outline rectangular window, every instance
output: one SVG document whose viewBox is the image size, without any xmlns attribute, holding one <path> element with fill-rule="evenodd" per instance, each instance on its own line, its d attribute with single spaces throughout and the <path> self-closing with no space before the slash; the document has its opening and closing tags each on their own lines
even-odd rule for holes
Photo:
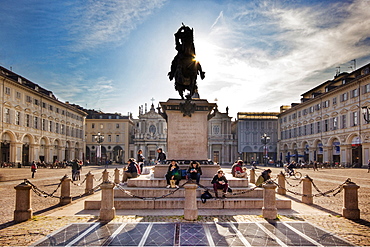
<svg viewBox="0 0 370 247">
<path fill-rule="evenodd" d="M 331 101 L 327 100 L 323 102 L 323 106 L 324 108 L 328 108 L 330 106 L 330 102 Z"/>
<path fill-rule="evenodd" d="M 368 85 L 367 83 L 364 87 L 364 93 L 369 93 L 370 91 L 370 82 Z"/>
<path fill-rule="evenodd" d="M 11 91 L 12 90 L 8 87 L 5 87 L 5 94 L 10 95 Z"/>
<path fill-rule="evenodd" d="M 20 92 L 16 92 L 16 97 L 17 99 L 21 99 L 21 93 Z"/>
<path fill-rule="evenodd" d="M 298 117 L 301 117 L 301 111 L 298 111 Z"/>
<path fill-rule="evenodd" d="M 49 121 L 49 129 L 48 129 L 51 133 L 52 131 L 52 124 L 53 126 L 52 121 Z"/>
<path fill-rule="evenodd" d="M 62 124 L 61 127 L 61 134 L 64 135 L 65 133 L 65 125 Z"/>
<path fill-rule="evenodd" d="M 358 112 L 354 112 L 352 113 L 352 117 L 353 125 L 351 126 L 357 126 L 358 124 Z"/>
<path fill-rule="evenodd" d="M 303 115 L 307 115 L 308 114 L 308 110 L 306 109 L 303 110 Z"/>
<path fill-rule="evenodd" d="M 37 129 L 38 129 L 38 117 L 35 116 L 34 119 L 34 128 Z"/>
<path fill-rule="evenodd" d="M 59 123 L 56 123 L 55 126 L 55 133 L 59 133 Z"/>
<path fill-rule="evenodd" d="M 334 105 L 338 104 L 337 103 L 337 98 L 336 97 L 332 99 L 333 106 Z"/>
<path fill-rule="evenodd" d="M 47 120 L 43 119 L 42 120 L 42 129 L 43 131 L 47 130 L 46 127 L 47 129 L 46 124 Z"/>
<path fill-rule="evenodd" d="M 26 127 L 30 127 L 30 115 L 28 114 L 26 114 Z"/>
<path fill-rule="evenodd" d="M 111 142 L 112 141 L 111 136 L 112 135 L 108 135 L 108 142 Z"/>
<path fill-rule="evenodd" d="M 26 101 L 27 103 L 31 103 L 32 101 L 31 97 L 27 95 L 26 97 Z"/>
<path fill-rule="evenodd" d="M 309 109 L 309 113 L 313 113 L 314 111 L 314 106 L 311 106 Z"/>
<path fill-rule="evenodd" d="M 56 108 L 56 113 L 59 113 L 59 108 Z"/>
<path fill-rule="evenodd" d="M 321 122 L 319 122 L 321 121 L 317 122 L 317 133 L 320 133 L 321 131 Z"/>
<path fill-rule="evenodd" d="M 119 124 L 116 124 L 116 128 L 119 129 Z"/>
<path fill-rule="evenodd" d="M 325 121 L 324 119 L 324 132 L 327 132 L 329 129 L 329 122 L 327 118 Z"/>
<path fill-rule="evenodd" d="M 18 111 L 16 111 L 15 119 L 15 123 L 16 125 L 20 125 L 20 117 L 21 113 Z"/>
<path fill-rule="evenodd" d="M 42 104 L 43 109 L 44 108 L 46 108 L 46 103 L 44 101 Z"/>
<path fill-rule="evenodd" d="M 304 129 L 303 132 L 305 133 L 303 133 L 305 137 L 307 134 L 307 125 L 304 125 Z"/>
<path fill-rule="evenodd" d="M 347 93 L 343 93 L 340 97 L 341 97 L 341 102 L 349 100 L 348 99 L 348 91 Z"/>
<path fill-rule="evenodd" d="M 100 129 L 103 129 L 104 127 L 104 125 L 102 124 L 100 124 Z"/>
<path fill-rule="evenodd" d="M 314 125 L 312 122 L 310 125 L 310 134 L 314 134 Z"/>
<path fill-rule="evenodd" d="M 339 129 L 338 128 L 338 117 L 334 117 L 333 120 L 333 130 Z"/>
<path fill-rule="evenodd" d="M 49 105 L 49 110 L 52 111 L 53 111 L 53 106 L 51 105 Z"/>
<path fill-rule="evenodd" d="M 116 142 L 119 142 L 120 140 L 119 135 L 116 135 Z"/>
<path fill-rule="evenodd" d="M 341 121 L 342 129 L 345 128 L 346 128 L 347 124 L 346 115 L 342 115 L 341 117 Z"/>
<path fill-rule="evenodd" d="M 357 88 L 351 91 L 351 96 L 352 98 L 357 97 L 358 97 L 359 93 L 358 95 L 358 89 Z"/>
<path fill-rule="evenodd" d="M 10 109 L 6 108 L 5 109 L 5 121 L 6 123 L 10 123 Z"/>
<path fill-rule="evenodd" d="M 93 122 L 92 124 L 92 129 L 94 129 L 95 128 L 95 124 Z"/>
<path fill-rule="evenodd" d="M 35 105 L 39 105 L 39 101 L 36 99 L 34 99 L 34 103 Z"/>
</svg>

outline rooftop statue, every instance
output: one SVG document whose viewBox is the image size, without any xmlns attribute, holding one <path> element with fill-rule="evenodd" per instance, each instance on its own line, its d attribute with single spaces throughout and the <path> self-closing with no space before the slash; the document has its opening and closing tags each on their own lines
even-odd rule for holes
<svg viewBox="0 0 370 247">
<path fill-rule="evenodd" d="M 175 42 L 176 46 L 177 54 L 174 58 L 171 65 L 171 70 L 168 74 L 170 80 L 175 79 L 175 88 L 179 93 L 182 99 L 185 99 L 183 94 L 185 90 L 189 90 L 189 94 L 185 97 L 190 100 L 194 94 L 197 93 L 197 75 L 199 74 L 202 80 L 205 78 L 205 72 L 203 72 L 200 64 L 195 58 L 195 50 L 193 34 L 193 30 L 183 24 L 182 25 L 175 34 Z"/>
</svg>

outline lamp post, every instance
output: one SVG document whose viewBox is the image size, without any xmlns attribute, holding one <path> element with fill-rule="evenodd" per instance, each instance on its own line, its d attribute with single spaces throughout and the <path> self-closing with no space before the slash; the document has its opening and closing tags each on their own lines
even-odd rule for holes
<svg viewBox="0 0 370 247">
<path fill-rule="evenodd" d="M 95 141 L 98 143 L 99 147 L 99 153 L 97 150 L 97 159 L 99 154 L 100 156 L 100 162 L 102 165 L 102 153 L 101 144 L 104 140 L 104 136 L 100 134 L 102 133 L 98 132 L 98 135 L 95 136 Z"/>
<path fill-rule="evenodd" d="M 264 145 L 263 160 L 264 158 L 264 165 L 267 166 L 267 143 L 268 143 L 270 139 L 270 135 L 269 137 L 265 132 L 261 137 L 261 141 Z"/>
<path fill-rule="evenodd" d="M 362 112 L 363 115 L 366 122 L 366 123 L 370 123 L 370 111 L 369 106 L 365 106 L 361 108 Z"/>
</svg>

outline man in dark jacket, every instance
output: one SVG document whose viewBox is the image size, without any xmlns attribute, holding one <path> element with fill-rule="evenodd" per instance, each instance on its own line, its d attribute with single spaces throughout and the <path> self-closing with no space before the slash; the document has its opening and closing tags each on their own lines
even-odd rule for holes
<svg viewBox="0 0 370 247">
<path fill-rule="evenodd" d="M 216 175 L 213 178 L 211 182 L 213 184 L 214 194 L 215 192 L 215 197 L 218 198 L 218 189 L 222 189 L 223 191 L 223 196 L 221 197 L 226 197 L 227 192 L 228 188 L 228 181 L 224 175 L 223 170 L 219 169 L 221 170 L 218 170 Z"/>
<path fill-rule="evenodd" d="M 131 157 L 128 161 L 128 165 L 126 170 L 124 171 L 123 176 L 122 182 L 126 182 L 129 178 L 134 178 L 138 177 L 139 172 L 139 168 L 134 159 L 132 158 Z"/>
<path fill-rule="evenodd" d="M 162 148 L 158 148 L 157 153 L 158 151 L 158 156 L 157 160 L 159 164 L 165 164 L 166 160 L 166 155 L 163 151 Z"/>
</svg>

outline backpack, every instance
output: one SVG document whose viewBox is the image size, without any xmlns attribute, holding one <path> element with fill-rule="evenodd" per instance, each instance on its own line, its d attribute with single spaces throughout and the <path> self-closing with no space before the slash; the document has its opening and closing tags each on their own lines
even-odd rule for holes
<svg viewBox="0 0 370 247">
<path fill-rule="evenodd" d="M 205 203 L 207 199 L 212 199 L 213 197 L 209 191 L 207 190 L 203 192 L 201 196 L 201 199 L 202 203 Z"/>
</svg>

